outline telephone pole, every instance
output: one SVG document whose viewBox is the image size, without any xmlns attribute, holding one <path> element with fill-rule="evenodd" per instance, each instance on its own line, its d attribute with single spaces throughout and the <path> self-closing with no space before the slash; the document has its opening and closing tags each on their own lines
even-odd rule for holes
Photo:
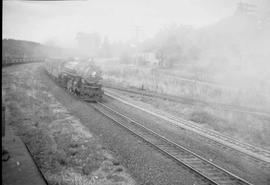
<svg viewBox="0 0 270 185">
<path fill-rule="evenodd" d="M 135 38 L 136 46 L 138 44 L 140 37 L 140 33 L 142 29 L 142 27 L 140 26 L 135 26 Z"/>
<path fill-rule="evenodd" d="M 142 28 L 141 26 L 135 26 L 135 65 L 139 64 L 138 63 L 138 46 L 140 39 L 140 35 Z"/>
</svg>

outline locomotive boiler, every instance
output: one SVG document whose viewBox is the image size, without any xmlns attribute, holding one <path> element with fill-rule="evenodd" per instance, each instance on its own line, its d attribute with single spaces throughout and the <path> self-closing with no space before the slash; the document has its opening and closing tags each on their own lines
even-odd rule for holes
<svg viewBox="0 0 270 185">
<path fill-rule="evenodd" d="M 76 95 L 87 101 L 100 101 L 103 95 L 102 84 L 102 74 L 100 69 L 91 62 L 87 61 L 80 61 L 76 60 L 68 61 L 59 61 L 61 60 L 56 61 L 50 61 L 46 63 L 46 69 L 49 74 L 63 87 L 72 94 Z"/>
</svg>

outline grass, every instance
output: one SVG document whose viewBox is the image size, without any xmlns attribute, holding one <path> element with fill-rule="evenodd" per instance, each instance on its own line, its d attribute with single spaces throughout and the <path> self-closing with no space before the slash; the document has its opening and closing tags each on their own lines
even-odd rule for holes
<svg viewBox="0 0 270 185">
<path fill-rule="evenodd" d="M 49 105 L 37 99 L 31 99 L 31 103 L 27 100 L 23 101 L 17 96 L 22 96 L 23 98 L 25 92 L 11 94 L 15 97 L 8 103 L 12 119 L 11 124 L 17 129 L 18 133 L 29 148 L 35 160 L 41 169 L 42 172 L 46 174 L 49 184 L 70 184 L 74 185 L 79 184 L 93 184 L 91 178 L 91 174 L 99 168 L 101 164 L 107 158 L 98 153 L 98 148 L 90 136 L 85 137 L 85 132 L 80 133 L 81 129 L 78 128 L 79 126 L 76 119 L 74 119 L 69 122 L 53 122 L 52 120 L 57 118 L 49 108 L 44 108 Z M 33 104 L 36 104 L 35 117 L 31 114 Z M 68 173 L 63 173 L 67 169 L 73 169 L 72 174 Z M 29 114 L 28 118 L 24 117 Z M 20 107 L 24 104 L 24 108 Z"/>
<path fill-rule="evenodd" d="M 270 149 L 270 124 L 270 118 L 265 117 L 263 116 L 251 115 L 244 113 L 225 110 L 220 109 L 215 107 L 210 104 L 206 105 L 197 104 L 189 101 L 182 102 L 182 103 L 163 100 L 155 98 L 146 97 L 142 97 L 139 95 L 129 95 L 133 100 L 140 101 L 144 103 L 149 104 L 156 108 L 172 113 L 172 114 L 194 122 L 203 127 L 214 130 L 227 135 L 238 139 L 244 142 L 252 144 L 263 148 Z"/>
<path fill-rule="evenodd" d="M 151 91 L 190 98 L 205 100 L 211 102 L 216 102 L 220 103 L 236 105 L 241 106 L 251 107 L 268 111 L 270 110 L 270 98 L 264 94 L 255 89 L 250 88 L 246 89 L 226 88 L 222 86 L 215 86 L 204 84 L 198 83 L 195 81 L 189 81 L 175 77 L 171 76 L 165 76 L 148 67 L 139 67 L 121 64 L 107 64 L 100 64 L 104 74 L 103 75 L 104 79 L 117 84 L 122 84 L 123 86 L 127 86 L 139 88 L 143 88 Z"/>
<path fill-rule="evenodd" d="M 92 135 L 89 130 L 58 101 L 49 90 L 56 87 L 51 86 L 42 75 L 40 70 L 29 65 L 30 66 L 17 69 L 9 68 L 3 69 L 9 71 L 4 73 L 3 84 L 5 95 L 5 100 L 7 107 L 9 113 L 7 117 L 11 126 L 15 129 L 17 133 L 27 145 L 31 153 L 50 185 L 62 185 L 113 184 L 110 180 L 106 179 L 107 175 L 114 173 L 124 177 L 133 185 L 135 181 L 123 170 L 114 172 L 115 168 L 110 169 L 106 172 L 102 170 L 105 164 L 104 162 L 114 159 L 112 155 L 106 150 L 101 145 L 97 138 Z M 104 177 L 105 181 L 99 178 L 97 173 L 101 172 Z M 121 167 L 120 163 L 115 162 Z"/>
<path fill-rule="evenodd" d="M 217 110 L 213 108 L 209 107 L 191 107 L 187 106 L 185 107 L 190 110 L 186 113 L 186 119 L 197 123 L 202 126 L 207 127 L 214 130 L 219 132 L 236 138 L 245 142 L 265 148 L 270 149 L 270 127 L 269 123 L 270 119 L 262 117 L 250 115 L 247 115 L 243 113 L 238 113 L 227 111 Z M 172 105 L 169 109 L 166 110 L 172 109 L 177 110 L 177 107 Z"/>
</svg>

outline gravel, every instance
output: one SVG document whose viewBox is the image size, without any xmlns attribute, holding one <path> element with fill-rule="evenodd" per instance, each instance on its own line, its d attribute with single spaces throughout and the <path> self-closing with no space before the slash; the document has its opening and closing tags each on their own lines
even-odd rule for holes
<svg viewBox="0 0 270 185">
<path fill-rule="evenodd" d="M 166 185 L 181 184 L 185 185 L 192 184 L 205 184 L 200 178 L 185 167 L 181 166 L 146 144 L 140 139 L 118 126 L 111 120 L 96 111 L 88 104 L 68 94 L 63 89 L 59 87 L 47 76 L 39 65 L 35 64 L 35 69 L 42 79 L 42 83 L 47 87 L 52 95 L 69 111 L 71 115 L 79 119 L 81 123 L 93 133 L 101 143 L 103 149 L 110 151 L 117 160 L 112 162 L 117 172 L 121 173 L 123 169 L 121 165 L 128 170 L 125 170 L 136 180 L 137 184 L 149 184 Z M 236 155 L 236 153 L 228 150 L 224 151 L 223 147 L 218 147 L 206 139 L 186 130 L 177 128 L 159 119 L 144 114 L 140 111 L 110 99 L 104 98 L 107 104 L 117 107 L 121 112 L 126 113 L 154 129 L 162 133 L 171 139 L 183 145 L 229 170 L 255 184 L 270 184 L 270 170 L 262 168 L 255 163 L 251 161 Z M 112 175 L 107 178 L 114 179 L 115 185 L 121 180 L 119 176 Z M 87 169 L 83 170 L 87 173 Z M 71 153 L 74 151 L 68 151 Z"/>
<path fill-rule="evenodd" d="M 44 81 L 50 89 L 51 93 L 75 116 L 90 129 L 92 133 L 99 136 L 103 146 L 107 149 L 113 152 L 113 153 L 129 171 L 135 179 L 138 184 L 157 185 L 167 185 L 181 184 L 185 185 L 192 184 L 205 184 L 205 182 L 195 174 L 185 167 L 177 164 L 173 161 L 151 147 L 143 142 L 142 140 L 131 134 L 122 128 L 118 126 L 111 120 L 94 110 L 91 106 L 84 102 L 75 98 L 68 94 L 62 89 L 54 85 L 56 84 L 50 80 L 42 73 Z"/>
<path fill-rule="evenodd" d="M 270 184 L 270 169 L 260 165 L 253 160 L 248 157 L 244 157 L 237 152 L 233 150 L 223 147 L 215 142 L 210 140 L 195 133 L 175 126 L 168 123 L 168 122 L 161 119 L 145 113 L 137 109 L 124 104 L 110 98 L 106 97 L 104 100 L 108 105 L 117 109 L 121 113 L 125 114 L 157 132 L 165 136 L 171 140 L 187 148 L 220 166 L 249 181 L 255 184 Z"/>
<path fill-rule="evenodd" d="M 21 65 L 3 69 L 5 71 L 3 83 L 3 92 L 5 92 L 5 102 L 7 106 L 8 114 L 7 119 L 9 124 L 17 133 L 28 147 L 35 161 L 38 165 L 46 179 L 48 183 L 52 185 L 56 184 L 75 185 L 81 184 L 104 185 L 110 185 L 114 184 L 123 185 L 135 185 L 136 183 L 119 160 L 101 145 L 97 137 L 90 132 L 91 130 L 81 123 L 76 117 L 72 116 L 68 110 L 60 103 L 55 98 L 48 90 L 46 84 L 42 83 L 36 66 L 29 65 Z"/>
</svg>

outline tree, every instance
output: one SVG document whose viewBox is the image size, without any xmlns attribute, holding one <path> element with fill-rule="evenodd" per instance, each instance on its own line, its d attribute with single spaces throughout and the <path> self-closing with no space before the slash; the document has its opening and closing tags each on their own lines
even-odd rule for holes
<svg viewBox="0 0 270 185">
<path fill-rule="evenodd" d="M 183 54 L 181 46 L 178 43 L 175 36 L 173 35 L 172 35 L 165 40 L 157 50 L 156 52 L 156 56 L 159 61 L 159 65 L 162 67 L 172 67 L 175 63 L 183 58 Z"/>
</svg>

